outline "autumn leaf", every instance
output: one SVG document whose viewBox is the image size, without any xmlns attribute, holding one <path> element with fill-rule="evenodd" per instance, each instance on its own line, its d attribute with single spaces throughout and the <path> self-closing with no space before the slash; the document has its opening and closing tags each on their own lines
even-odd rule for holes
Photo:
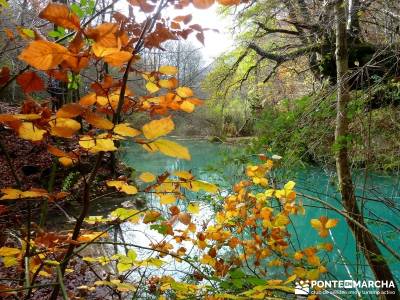
<svg viewBox="0 0 400 300">
<path fill-rule="evenodd" d="M 176 202 L 176 198 L 174 194 L 158 194 L 158 195 L 160 198 L 160 204 L 171 204 Z"/>
<path fill-rule="evenodd" d="M 87 122 L 92 125 L 100 129 L 109 130 L 113 128 L 114 124 L 110 121 L 108 119 L 104 118 L 97 114 L 92 112 L 86 112 L 83 116 L 86 121 Z"/>
<path fill-rule="evenodd" d="M 153 222 L 155 222 L 161 215 L 161 213 L 159 211 L 151 210 L 147 212 L 146 213 L 144 217 L 143 222 L 143 223 L 147 224 Z"/>
<path fill-rule="evenodd" d="M 179 158 L 183 159 L 190 160 L 191 158 L 190 154 L 187 148 L 182 146 L 177 143 L 167 140 L 163 139 L 159 139 L 155 141 L 144 145 L 145 149 L 150 152 L 159 151 L 164 154 L 168 156 Z"/>
<path fill-rule="evenodd" d="M 5 257 L 13 256 L 18 255 L 21 253 L 21 250 L 17 248 L 5 247 L 1 247 L 0 250 L 0 256 Z"/>
<path fill-rule="evenodd" d="M 31 189 L 26 191 L 22 191 L 18 189 L 6 188 L 0 190 L 1 192 L 5 194 L 0 199 L 1 200 L 13 200 L 27 198 L 37 198 L 48 197 L 49 195 L 47 191 L 42 189 Z"/>
<path fill-rule="evenodd" d="M 131 53 L 126 51 L 122 51 L 121 52 L 119 48 L 111 48 L 103 47 L 100 43 L 96 43 L 92 46 L 92 50 L 95 55 L 100 58 L 103 58 L 105 62 L 109 63 L 110 65 L 118 67 L 129 61 L 132 57 Z"/>
<path fill-rule="evenodd" d="M 217 0 L 218 3 L 222 5 L 229 6 L 235 5 L 239 5 L 241 0 Z"/>
<path fill-rule="evenodd" d="M 160 88 L 154 83 L 150 81 L 148 82 L 147 82 L 145 86 L 147 90 L 151 93 L 155 93 L 155 92 L 159 91 Z"/>
<path fill-rule="evenodd" d="M 198 203 L 189 203 L 188 208 L 187 206 L 187 211 L 190 213 L 194 214 L 198 214 L 200 212 L 200 208 Z"/>
<path fill-rule="evenodd" d="M 140 131 L 129 126 L 131 124 L 126 123 L 122 123 L 116 125 L 113 130 L 116 134 L 127 137 L 134 137 L 141 134 L 141 132 Z"/>
<path fill-rule="evenodd" d="M 173 75 L 177 74 L 178 71 L 176 67 L 174 66 L 164 65 L 166 66 L 162 66 L 159 68 L 159 72 L 166 75 Z"/>
<path fill-rule="evenodd" d="M 171 89 L 175 89 L 178 85 L 178 80 L 175 78 L 171 78 L 169 79 L 162 79 L 158 81 L 158 85 L 163 88 L 173 90 Z"/>
<path fill-rule="evenodd" d="M 40 129 L 30 122 L 22 122 L 18 129 L 18 133 L 19 137 L 26 140 L 35 141 L 40 141 L 44 138 L 43 137 L 46 132 L 45 130 Z"/>
<path fill-rule="evenodd" d="M 19 75 L 16 80 L 16 81 L 21 87 L 24 92 L 24 93 L 28 93 L 45 90 L 44 89 L 44 81 L 34 72 L 29 71 Z"/>
<path fill-rule="evenodd" d="M 97 100 L 96 93 L 91 93 L 87 95 L 86 95 L 79 100 L 79 104 L 83 106 L 89 106 L 95 104 Z"/>
<path fill-rule="evenodd" d="M 39 17 L 47 20 L 59 26 L 76 31 L 80 29 L 80 21 L 77 15 L 69 9 L 66 5 L 58 3 L 49 3 L 44 10 L 40 12 Z"/>
<path fill-rule="evenodd" d="M 183 101 L 180 106 L 180 108 L 181 110 L 186 112 L 189 113 L 193 112 L 195 108 L 195 105 L 188 101 Z"/>
<path fill-rule="evenodd" d="M 149 183 L 155 181 L 156 177 L 155 175 L 149 172 L 144 172 L 140 174 L 139 179 L 146 183 Z"/>
<path fill-rule="evenodd" d="M 57 117 L 49 122 L 49 124 L 51 127 L 50 133 L 51 135 L 60 137 L 69 138 L 73 136 L 81 127 L 80 123 L 73 119 L 67 118 L 61 118 Z"/>
<path fill-rule="evenodd" d="M 210 7 L 214 4 L 215 0 L 192 0 L 192 3 L 196 8 L 201 9 L 206 9 Z"/>
<path fill-rule="evenodd" d="M 118 32 L 119 28 L 118 24 L 112 23 L 102 23 L 96 27 L 87 29 L 85 32 L 87 36 L 88 37 L 92 39 L 97 43 L 104 47 L 109 48 L 116 48 L 118 45 L 117 30 Z"/>
<path fill-rule="evenodd" d="M 80 235 L 77 240 L 78 241 L 83 243 L 92 242 L 98 239 L 108 237 L 108 233 L 106 232 L 91 232 L 89 233 L 85 233 Z"/>
<path fill-rule="evenodd" d="M 110 138 L 100 135 L 96 137 L 92 137 L 87 135 L 80 137 L 79 145 L 83 148 L 87 150 L 92 153 L 97 153 L 103 151 L 105 152 L 110 151 L 116 151 L 117 149 L 114 143 L 112 138 Z"/>
<path fill-rule="evenodd" d="M 161 136 L 163 136 L 171 132 L 175 127 L 174 123 L 170 117 L 160 119 L 151 121 L 143 126 L 142 129 L 144 136 L 148 139 L 155 139 Z"/>
<path fill-rule="evenodd" d="M 180 178 L 187 180 L 193 179 L 194 177 L 192 173 L 184 170 L 179 170 L 181 171 L 176 171 L 172 174 Z"/>
<path fill-rule="evenodd" d="M 181 183 L 182 188 L 183 187 L 186 188 L 195 192 L 200 192 L 198 191 L 202 190 L 209 193 L 217 193 L 218 191 L 218 187 L 215 185 L 211 183 L 205 181 L 199 180 L 192 180 L 187 182 Z"/>
<path fill-rule="evenodd" d="M 58 157 L 59 157 L 59 162 L 65 167 L 71 166 L 72 165 L 78 161 L 78 156 L 72 152 L 68 153 L 67 153 L 62 150 L 51 145 L 48 145 L 47 148 L 49 152 L 50 153 Z"/>
<path fill-rule="evenodd" d="M 185 225 L 189 225 L 191 222 L 191 215 L 185 212 L 180 212 L 178 215 L 178 219 L 181 223 Z"/>
<path fill-rule="evenodd" d="M 76 103 L 69 103 L 64 105 L 57 111 L 56 116 L 59 118 L 73 118 L 80 115 L 84 110 L 82 106 L 80 104 Z"/>
<path fill-rule="evenodd" d="M 191 97 L 193 96 L 193 92 L 190 88 L 186 87 L 179 87 L 176 89 L 176 93 L 182 98 L 186 98 Z"/>
<path fill-rule="evenodd" d="M 338 222 L 338 219 L 329 219 L 325 216 L 322 216 L 318 219 L 312 219 L 310 222 L 312 227 L 317 230 L 320 236 L 324 238 L 328 236 L 329 232 L 329 228 L 330 229 L 336 226 Z"/>
<path fill-rule="evenodd" d="M 39 70 L 47 70 L 52 69 L 59 65 L 65 58 L 69 54 L 68 50 L 64 47 L 60 45 L 55 43 L 42 40 L 38 40 L 30 43 L 22 52 L 18 57 L 21 60 L 34 67 Z"/>
<path fill-rule="evenodd" d="M 115 187 L 116 189 L 125 193 L 129 195 L 133 195 L 137 193 L 138 192 L 136 187 L 128 184 L 127 182 L 119 180 L 113 180 L 111 181 L 107 181 L 107 186 L 111 187 Z"/>
</svg>

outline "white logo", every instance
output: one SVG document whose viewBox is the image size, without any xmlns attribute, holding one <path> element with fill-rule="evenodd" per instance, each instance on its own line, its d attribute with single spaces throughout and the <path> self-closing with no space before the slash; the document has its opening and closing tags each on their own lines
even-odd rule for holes
<svg viewBox="0 0 400 300">
<path fill-rule="evenodd" d="M 310 291 L 310 285 L 309 280 L 304 281 L 302 280 L 298 282 L 295 282 L 295 294 L 298 295 L 308 295 Z"/>
</svg>

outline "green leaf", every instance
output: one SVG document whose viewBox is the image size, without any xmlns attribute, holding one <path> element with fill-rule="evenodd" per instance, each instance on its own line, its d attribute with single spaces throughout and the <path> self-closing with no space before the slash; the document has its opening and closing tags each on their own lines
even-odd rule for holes
<svg viewBox="0 0 400 300">
<path fill-rule="evenodd" d="M 74 3 L 70 5 L 71 10 L 77 15 L 81 18 L 84 17 L 84 13 L 85 14 L 83 10 L 75 3 Z"/>
<path fill-rule="evenodd" d="M 162 225 L 155 224 L 151 225 L 150 224 L 150 229 L 152 229 L 163 235 L 164 235 L 167 233 L 168 227 L 166 225 Z"/>
<path fill-rule="evenodd" d="M 232 278 L 232 282 L 234 286 L 238 288 L 242 288 L 243 284 L 243 281 L 241 279 L 237 278 L 233 279 Z"/>
<path fill-rule="evenodd" d="M 56 31 L 52 30 L 54 31 L 50 31 L 48 34 L 48 36 L 55 38 L 57 38 L 61 36 L 60 32 Z"/>
</svg>

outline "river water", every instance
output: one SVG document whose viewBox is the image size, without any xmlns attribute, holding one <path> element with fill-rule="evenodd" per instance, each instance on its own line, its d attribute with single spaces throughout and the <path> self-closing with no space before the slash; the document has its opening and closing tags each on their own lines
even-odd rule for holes
<svg viewBox="0 0 400 300">
<path fill-rule="evenodd" d="M 256 160 L 256 156 L 246 155 L 243 146 L 214 143 L 203 140 L 183 140 L 178 142 L 189 148 L 192 158 L 189 162 L 164 156 L 158 153 L 148 153 L 136 144 L 125 144 L 121 156 L 125 164 L 135 169 L 138 174 L 145 171 L 160 174 L 165 171 L 190 170 L 197 178 L 218 184 L 222 190 L 230 188 L 232 184 L 242 178 L 246 160 Z M 295 216 L 291 219 L 295 225 L 290 229 L 292 236 L 292 241 L 296 247 L 302 248 L 313 245 L 319 242 L 329 242 L 335 245 L 334 251 L 322 258 L 329 271 L 327 278 L 345 280 L 349 279 L 358 280 L 364 280 L 373 279 L 372 273 L 367 266 L 361 253 L 355 246 L 354 239 L 343 217 L 336 212 L 327 209 L 316 201 L 305 198 L 303 200 L 307 213 L 303 216 Z M 357 194 L 361 199 L 368 226 L 376 235 L 398 252 L 400 245 L 399 233 L 400 223 L 400 178 L 395 176 L 388 176 L 373 174 L 366 176 L 365 172 L 359 171 L 354 176 Z M 285 181 L 292 180 L 296 182 L 296 191 L 325 201 L 341 210 L 340 199 L 336 186 L 334 170 L 326 170 L 314 167 L 308 167 L 303 169 L 291 170 L 276 170 L 276 178 Z M 338 218 L 339 222 L 326 239 L 320 238 L 315 230 L 310 226 L 310 219 L 316 218 L 325 215 L 331 218 Z M 146 239 L 157 239 L 157 233 L 144 233 L 140 236 L 141 229 L 135 225 L 129 224 L 122 228 L 127 234 L 126 239 L 140 243 Z M 382 248 L 391 267 L 396 276 L 400 278 L 400 264 L 386 251 Z M 200 213 L 200 223 L 210 216 L 210 207 L 204 204 Z M 155 199 L 147 198 L 150 203 Z M 104 212 L 109 211 L 109 206 Z"/>
</svg>

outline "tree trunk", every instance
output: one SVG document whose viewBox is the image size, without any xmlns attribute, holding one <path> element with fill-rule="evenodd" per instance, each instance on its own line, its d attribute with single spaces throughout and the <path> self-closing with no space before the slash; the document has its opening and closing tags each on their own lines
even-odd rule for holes
<svg viewBox="0 0 400 300">
<path fill-rule="evenodd" d="M 335 4 L 336 40 L 336 57 L 337 79 L 337 111 L 335 137 L 335 143 L 339 148 L 336 154 L 336 165 L 339 184 L 343 205 L 350 217 L 347 221 L 349 226 L 353 233 L 358 246 L 362 251 L 369 265 L 375 276 L 376 280 L 383 281 L 395 281 L 394 277 L 383 255 L 376 242 L 369 232 L 363 230 L 350 220 L 352 218 L 364 226 L 366 226 L 359 208 L 357 204 L 352 180 L 348 155 L 347 139 L 348 133 L 348 123 L 347 112 L 350 99 L 349 87 L 347 79 L 348 71 L 348 54 L 347 41 L 346 18 L 346 6 L 343 0 L 337 0 Z M 381 299 L 400 299 L 400 295 L 396 287 L 385 289 L 395 293 L 394 295 L 381 295 Z"/>
</svg>

